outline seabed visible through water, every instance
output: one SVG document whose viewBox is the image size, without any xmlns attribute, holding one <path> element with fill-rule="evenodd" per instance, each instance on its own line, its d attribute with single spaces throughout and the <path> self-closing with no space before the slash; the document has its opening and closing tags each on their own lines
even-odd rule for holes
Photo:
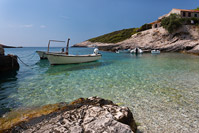
<svg viewBox="0 0 199 133">
<path fill-rule="evenodd" d="M 123 106 L 128 106 L 133 112 L 136 121 L 140 123 L 139 127 L 140 131 L 163 132 L 199 132 L 199 56 L 189 55 L 177 53 L 162 53 L 158 55 L 144 54 L 136 56 L 126 53 L 119 54 L 108 52 L 102 52 L 102 59 L 96 62 L 68 65 L 50 66 L 47 60 L 39 60 L 38 55 L 34 55 L 35 50 L 46 50 L 46 48 L 24 48 L 20 49 L 6 49 L 6 53 L 12 53 L 17 55 L 32 67 L 27 67 L 20 63 L 21 68 L 17 73 L 6 78 L 1 77 L 0 84 L 0 114 L 2 115 L 6 112 L 16 108 L 25 107 L 31 107 L 62 102 L 69 102 L 81 97 L 98 96 L 110 100 Z M 92 53 L 94 49 L 82 48 L 71 48 L 71 53 L 76 54 L 83 54 Z M 52 49 L 60 51 L 60 48 L 54 48 Z M 31 57 L 26 55 L 30 55 L 32 53 Z"/>
</svg>

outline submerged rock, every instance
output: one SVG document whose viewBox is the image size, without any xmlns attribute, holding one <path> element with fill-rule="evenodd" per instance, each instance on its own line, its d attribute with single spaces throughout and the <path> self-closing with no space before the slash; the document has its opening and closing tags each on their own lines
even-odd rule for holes
<svg viewBox="0 0 199 133">
<path fill-rule="evenodd" d="M 39 113 L 32 111 L 34 112 L 33 117 L 14 123 L 9 128 L 0 130 L 3 132 L 72 132 L 76 133 L 89 132 L 119 132 L 117 133 L 123 132 L 127 133 L 136 132 L 137 128 L 132 114 L 130 110 L 126 107 L 120 107 L 111 101 L 102 99 L 97 97 L 93 97 L 89 98 L 81 98 L 67 105 L 62 103 L 59 107 L 56 103 L 56 108 L 53 112 L 49 111 L 51 113 L 45 113 L 41 115 Z M 45 111 L 45 105 L 43 109 Z M 42 110 L 42 108 L 39 109 Z"/>
</svg>

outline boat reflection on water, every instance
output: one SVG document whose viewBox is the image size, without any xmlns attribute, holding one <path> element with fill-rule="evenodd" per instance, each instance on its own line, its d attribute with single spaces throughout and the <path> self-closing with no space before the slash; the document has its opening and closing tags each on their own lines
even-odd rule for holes
<svg viewBox="0 0 199 133">
<path fill-rule="evenodd" d="M 130 57 L 137 58 L 139 58 L 143 56 L 143 54 L 130 54 Z"/>
<path fill-rule="evenodd" d="M 109 65 L 111 64 L 111 62 L 109 63 L 101 62 L 95 61 L 97 62 L 84 63 L 78 64 L 62 65 L 50 66 L 46 72 L 47 73 L 51 75 L 56 75 L 64 72 L 75 71 L 86 69 L 93 69 Z"/>
<path fill-rule="evenodd" d="M 40 60 L 35 64 L 41 68 L 45 68 L 50 66 L 49 61 L 47 60 Z"/>
</svg>

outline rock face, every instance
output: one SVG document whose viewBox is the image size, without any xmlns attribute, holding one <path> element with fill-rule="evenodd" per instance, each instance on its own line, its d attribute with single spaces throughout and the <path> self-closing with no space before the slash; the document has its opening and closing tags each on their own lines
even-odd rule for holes
<svg viewBox="0 0 199 133">
<path fill-rule="evenodd" d="M 122 49 L 126 48 L 132 48 L 139 47 L 144 50 L 149 51 L 152 49 L 158 49 L 165 52 L 176 52 L 183 51 L 190 52 L 199 45 L 199 27 L 197 26 L 191 26 L 185 25 L 187 26 L 184 26 L 173 34 L 169 34 L 165 29 L 161 27 L 159 28 L 147 30 L 136 34 L 131 36 L 131 38 L 119 43 L 118 43 Z"/>
<path fill-rule="evenodd" d="M 18 70 L 19 69 L 19 65 L 17 60 L 17 56 L 11 55 L 9 55 L 5 56 L 4 51 L 3 45 L 2 47 L 0 44 L 0 73 L 14 70 Z"/>
<path fill-rule="evenodd" d="M 132 35 L 132 37 L 121 42 L 114 44 L 93 43 L 86 41 L 85 42 L 74 45 L 75 46 L 82 46 L 86 47 L 87 46 L 89 47 L 93 45 L 93 44 L 98 46 L 101 47 L 101 50 L 107 50 L 107 46 L 109 51 L 114 51 L 119 48 L 120 49 L 126 49 L 138 47 L 144 50 L 145 51 L 150 51 L 153 49 L 158 49 L 162 51 L 163 52 L 176 52 L 183 51 L 185 52 L 199 54 L 199 26 L 187 25 L 185 25 L 182 27 L 174 33 L 173 34 L 169 34 L 163 27 L 161 27 L 140 32 L 136 34 Z"/>
<path fill-rule="evenodd" d="M 19 123 L 7 130 L 4 130 L 4 132 L 25 132 L 23 133 L 36 132 L 40 133 L 47 132 L 60 132 L 81 133 L 86 132 L 90 133 L 98 132 L 96 133 L 104 132 L 125 133 L 129 133 L 136 132 L 137 128 L 131 112 L 127 107 L 120 107 L 115 104 L 111 101 L 102 99 L 97 97 L 93 97 L 85 99 L 81 98 L 73 102 L 56 112 L 41 116 L 36 118 L 32 118 L 26 122 L 21 122 Z"/>
<path fill-rule="evenodd" d="M 4 54 L 4 49 L 0 44 L 0 56 L 3 56 Z"/>
<path fill-rule="evenodd" d="M 20 47 L 8 46 L 1 44 L 0 43 L 0 47 L 7 48 L 20 48 Z"/>
<path fill-rule="evenodd" d="M 17 60 L 17 56 L 11 55 L 3 56 L 5 55 L 0 55 L 0 73 L 3 72 L 13 71 L 14 69 L 14 71 L 19 69 L 19 65 Z"/>
<path fill-rule="evenodd" d="M 93 47 L 97 46 L 99 50 L 108 51 L 113 51 L 120 46 L 118 44 L 108 43 L 103 43 L 97 42 L 93 43 L 89 41 L 84 41 L 84 42 L 73 45 L 73 47 Z"/>
</svg>

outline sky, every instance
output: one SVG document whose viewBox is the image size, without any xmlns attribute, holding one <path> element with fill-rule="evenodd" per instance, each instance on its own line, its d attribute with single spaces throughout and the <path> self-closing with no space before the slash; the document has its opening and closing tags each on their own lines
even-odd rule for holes
<svg viewBox="0 0 199 133">
<path fill-rule="evenodd" d="M 168 13 L 172 8 L 187 9 L 194 9 L 199 6 L 199 0 L 0 0 L 0 44 L 15 46 L 34 47 L 47 47 L 48 41 L 53 39 L 58 40 L 67 40 L 67 38 L 71 38 L 70 45 L 71 45 L 111 32 L 123 29 L 129 28 L 140 27 L 141 25 L 155 21 L 158 17 Z"/>
</svg>

